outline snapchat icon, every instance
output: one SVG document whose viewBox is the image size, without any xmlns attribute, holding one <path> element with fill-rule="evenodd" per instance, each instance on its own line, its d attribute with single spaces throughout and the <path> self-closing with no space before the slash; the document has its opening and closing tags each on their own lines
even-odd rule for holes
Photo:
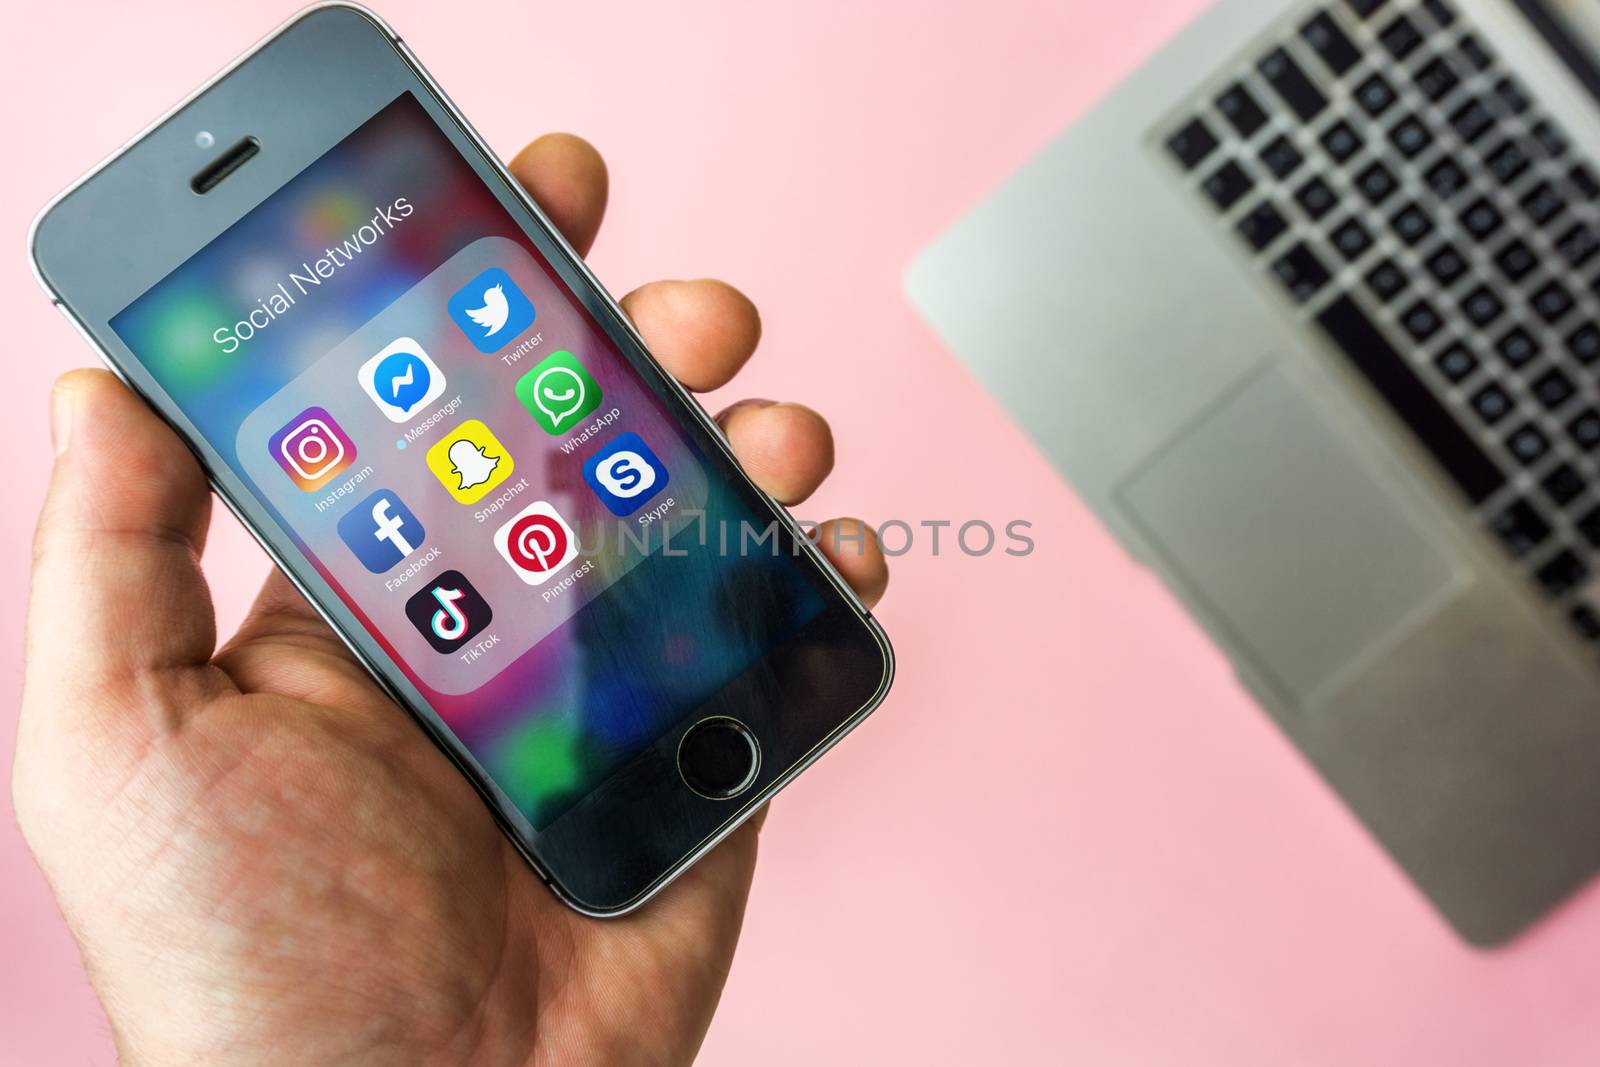
<svg viewBox="0 0 1600 1067">
<path fill-rule="evenodd" d="M 466 505 L 475 504 L 511 475 L 514 464 L 511 456 L 485 424 L 477 420 L 467 420 L 439 439 L 427 452 L 426 464 L 457 502 Z"/>
</svg>

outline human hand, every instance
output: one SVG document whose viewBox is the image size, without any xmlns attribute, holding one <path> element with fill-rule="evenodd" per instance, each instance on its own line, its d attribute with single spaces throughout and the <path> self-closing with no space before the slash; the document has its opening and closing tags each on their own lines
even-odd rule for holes
<svg viewBox="0 0 1600 1067">
<path fill-rule="evenodd" d="M 709 1023 L 731 962 L 754 869 L 759 818 L 750 820 L 641 911 L 609 922 L 583 918 L 556 901 L 500 832 L 468 782 L 381 690 L 281 573 L 272 572 L 241 630 L 218 650 L 213 611 L 199 562 L 210 513 L 210 487 L 185 445 L 141 402 L 105 371 L 75 371 L 60 379 L 52 401 L 57 460 L 36 540 L 24 690 L 13 783 L 16 815 L 73 931 L 126 1063 L 681 1063 L 692 1059 Z M 691 389 L 712 389 L 729 381 L 756 347 L 760 323 L 750 301 L 720 282 L 654 282 L 622 300 L 661 363 Z M 822 418 L 799 405 L 742 403 L 720 418 L 735 451 L 755 481 L 784 504 L 797 504 L 816 488 L 832 466 L 832 439 Z M 511 169 L 581 253 L 599 227 L 608 188 L 603 161 L 584 141 L 556 134 L 533 142 Z M 877 600 L 888 573 L 871 531 L 833 560 L 866 602 Z M 825 551 L 837 524 L 823 526 Z"/>
</svg>

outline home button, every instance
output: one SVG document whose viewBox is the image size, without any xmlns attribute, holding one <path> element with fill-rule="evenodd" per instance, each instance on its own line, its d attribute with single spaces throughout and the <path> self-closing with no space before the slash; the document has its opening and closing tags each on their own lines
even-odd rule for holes
<svg viewBox="0 0 1600 1067">
<path fill-rule="evenodd" d="M 760 749 L 755 737 L 745 725 L 732 718 L 719 716 L 701 720 L 686 731 L 678 747 L 678 768 L 686 784 L 697 793 L 712 799 L 729 799 L 746 791 L 756 779 L 760 764 Z"/>
</svg>

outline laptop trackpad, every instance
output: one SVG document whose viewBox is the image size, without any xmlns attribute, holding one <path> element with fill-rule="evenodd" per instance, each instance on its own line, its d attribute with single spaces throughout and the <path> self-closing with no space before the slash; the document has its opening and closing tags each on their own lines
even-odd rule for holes
<svg viewBox="0 0 1600 1067">
<path fill-rule="evenodd" d="M 1166 447 L 1153 462 L 1121 487 L 1119 497 L 1180 579 L 1240 653 L 1302 705 L 1336 687 L 1342 674 L 1423 620 L 1467 582 L 1468 567 L 1428 535 L 1397 496 L 1380 482 L 1370 461 L 1356 454 L 1282 369 L 1271 367 L 1247 380 L 1215 410 Z"/>
</svg>

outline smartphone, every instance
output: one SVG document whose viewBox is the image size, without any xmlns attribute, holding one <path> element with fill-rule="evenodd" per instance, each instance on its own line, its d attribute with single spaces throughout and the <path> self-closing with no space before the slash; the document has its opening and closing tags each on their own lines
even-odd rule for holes
<svg viewBox="0 0 1600 1067">
<path fill-rule="evenodd" d="M 36 219 L 30 241 L 40 283 L 118 375 L 175 428 L 197 455 L 218 493 L 387 690 L 466 774 L 534 869 L 570 906 L 595 917 L 621 914 L 648 900 L 855 726 L 885 697 L 893 659 L 885 633 L 796 523 L 742 472 L 713 420 L 653 359 L 622 311 L 389 27 L 360 6 L 331 4 L 301 13 L 52 203 Z"/>
</svg>

